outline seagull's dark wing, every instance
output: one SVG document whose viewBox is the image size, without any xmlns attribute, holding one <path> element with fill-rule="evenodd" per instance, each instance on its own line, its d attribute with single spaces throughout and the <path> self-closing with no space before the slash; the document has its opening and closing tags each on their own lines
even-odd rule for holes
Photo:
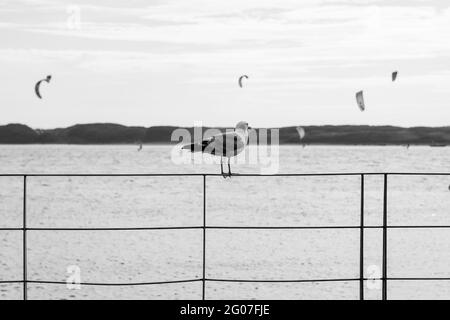
<svg viewBox="0 0 450 320">
<path fill-rule="evenodd" d="M 202 141 L 199 143 L 190 144 L 181 148 L 184 149 L 189 150 L 192 152 L 202 152 L 212 154 L 212 155 L 229 157 L 234 156 L 241 152 L 245 146 L 244 142 L 240 136 L 235 132 L 229 132 L 217 135 L 210 138 Z"/>
<path fill-rule="evenodd" d="M 240 136 L 235 132 L 228 132 L 218 135 L 214 136 L 212 141 L 208 143 L 207 147 L 205 148 L 204 152 L 209 153 L 214 155 L 223 156 L 229 157 L 234 156 L 241 152 L 245 146 L 244 142 Z"/>
<path fill-rule="evenodd" d="M 186 149 L 191 151 L 192 152 L 204 152 L 208 147 L 212 145 L 212 144 L 215 139 L 216 138 L 212 137 L 211 138 L 201 141 L 201 143 L 195 143 L 187 145 L 182 147 L 182 149 Z"/>
<path fill-rule="evenodd" d="M 214 142 L 215 138 L 214 136 L 212 137 L 211 137 L 207 139 L 202 141 L 201 144 L 203 149 L 210 145 L 210 144 Z"/>
</svg>

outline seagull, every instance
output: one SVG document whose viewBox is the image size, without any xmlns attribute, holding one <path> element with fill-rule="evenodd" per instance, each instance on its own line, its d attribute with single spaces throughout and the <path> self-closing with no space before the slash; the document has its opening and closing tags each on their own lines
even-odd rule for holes
<svg viewBox="0 0 450 320">
<path fill-rule="evenodd" d="M 204 140 L 199 143 L 195 143 L 183 146 L 182 149 L 188 150 L 192 152 L 202 152 L 221 157 L 221 173 L 224 178 L 231 177 L 230 158 L 242 152 L 249 142 L 249 135 L 248 131 L 250 128 L 247 122 L 241 120 L 236 126 L 233 132 L 228 132 L 216 135 Z M 228 174 L 225 174 L 223 170 L 223 157 L 227 158 L 228 170 Z"/>
</svg>

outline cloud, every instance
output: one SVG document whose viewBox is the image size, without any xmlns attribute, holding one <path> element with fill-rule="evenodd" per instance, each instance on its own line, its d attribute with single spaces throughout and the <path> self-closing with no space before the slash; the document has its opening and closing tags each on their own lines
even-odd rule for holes
<svg viewBox="0 0 450 320">
<path fill-rule="evenodd" d="M 54 0 L 31 1 L 15 0 L 0 3 L 0 67 L 14 73 L 15 78 L 29 77 L 33 79 L 51 70 L 60 77 L 53 85 L 67 85 L 67 91 L 60 94 L 61 104 L 71 87 L 80 87 L 80 79 L 86 76 L 100 88 L 89 96 L 76 98 L 90 104 L 89 99 L 107 103 L 118 110 L 115 99 L 126 99 L 118 93 L 110 93 L 110 87 L 119 82 L 130 96 L 136 96 L 141 105 L 147 104 L 146 98 L 168 110 L 187 104 L 192 110 L 192 118 L 206 116 L 211 105 L 229 106 L 239 113 L 244 100 L 247 104 L 270 107 L 266 117 L 271 120 L 275 116 L 270 110 L 276 105 L 293 111 L 298 104 L 344 108 L 348 102 L 354 105 L 354 90 L 361 87 L 372 88 L 382 87 L 394 68 L 400 70 L 400 81 L 395 85 L 413 98 L 404 99 L 415 106 L 427 100 L 418 93 L 439 90 L 439 105 L 447 105 L 449 91 L 445 87 L 449 80 L 450 68 L 450 14 L 444 2 L 435 1 L 371 0 L 258 0 L 194 0 L 190 1 L 168 0 L 153 1 L 81 0 L 76 1 Z M 74 2 L 81 7 L 81 28 L 74 30 L 67 27 L 67 6 Z M 250 76 L 246 89 L 236 92 L 237 77 L 244 73 Z M 381 102 L 385 95 L 380 92 L 377 98 Z M 17 94 L 8 96 L 11 102 Z M 321 114 L 311 114 L 315 120 Z M 133 86 L 126 85 L 133 80 Z"/>
</svg>

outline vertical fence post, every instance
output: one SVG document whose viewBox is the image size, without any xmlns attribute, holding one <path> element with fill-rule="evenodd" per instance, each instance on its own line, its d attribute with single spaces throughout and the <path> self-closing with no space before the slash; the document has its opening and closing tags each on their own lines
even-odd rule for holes
<svg viewBox="0 0 450 320">
<path fill-rule="evenodd" d="M 206 274 L 206 176 L 204 173 L 203 178 L 203 262 L 202 291 L 202 300 L 205 300 L 205 296 Z"/>
<path fill-rule="evenodd" d="M 23 177 L 23 229 L 22 227 L 23 233 L 23 299 L 27 301 L 27 231 L 26 200 L 27 194 L 26 196 L 27 188 L 27 177 L 25 174 Z"/>
<path fill-rule="evenodd" d="M 361 205 L 360 212 L 360 300 L 364 300 L 364 186 L 364 174 L 361 174 L 361 189 L 360 193 L 361 197 L 360 204 Z"/>
<path fill-rule="evenodd" d="M 387 245 L 387 228 L 388 224 L 387 217 L 387 203 L 388 199 L 387 192 L 387 182 L 388 174 L 384 173 L 384 185 L 383 208 L 383 248 L 382 271 L 382 300 L 387 300 Z"/>
</svg>

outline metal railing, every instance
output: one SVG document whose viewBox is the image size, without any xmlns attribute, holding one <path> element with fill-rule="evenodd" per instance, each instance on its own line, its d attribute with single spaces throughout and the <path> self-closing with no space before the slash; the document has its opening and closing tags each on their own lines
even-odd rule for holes
<svg viewBox="0 0 450 320">
<path fill-rule="evenodd" d="M 382 300 L 388 300 L 388 281 L 413 281 L 450 280 L 450 277 L 388 277 L 388 229 L 433 229 L 437 228 L 444 229 L 450 229 L 450 225 L 399 225 L 391 226 L 388 222 L 388 176 L 450 176 L 450 173 L 404 173 L 398 172 L 374 173 L 366 172 L 364 173 L 332 173 L 298 174 L 233 174 L 233 177 L 314 177 L 341 176 L 360 176 L 360 225 L 312 226 L 213 226 L 207 224 L 207 214 L 206 209 L 207 205 L 206 181 L 208 176 L 220 178 L 220 174 L 0 174 L 0 177 L 23 177 L 23 220 L 21 228 L 0 228 L 0 231 L 21 231 L 23 236 L 22 246 L 23 274 L 23 280 L 0 280 L 0 284 L 23 284 L 23 299 L 28 300 L 28 284 L 67 284 L 67 282 L 59 281 L 33 280 L 28 278 L 27 263 L 27 231 L 99 231 L 168 230 L 197 229 L 202 230 L 202 277 L 194 279 L 129 283 L 105 283 L 83 282 L 78 284 L 89 286 L 139 286 L 184 283 L 202 282 L 202 300 L 206 300 L 206 282 L 268 283 L 307 283 L 330 282 L 359 282 L 359 299 L 364 301 L 364 282 L 368 280 L 377 280 L 382 282 L 381 291 Z M 203 224 L 199 226 L 161 227 L 111 228 L 44 228 L 28 227 L 27 222 L 27 177 L 175 177 L 177 176 L 195 176 L 202 177 L 203 183 Z M 295 230 L 310 229 L 359 229 L 359 277 L 349 278 L 270 280 L 234 279 L 207 278 L 206 247 L 207 241 L 205 232 L 210 229 L 249 229 L 264 230 L 275 229 L 280 230 L 291 229 Z M 364 225 L 365 176 L 383 176 L 383 206 L 382 225 Z M 382 229 L 382 273 L 381 278 L 368 278 L 364 276 L 364 233 L 365 229 Z"/>
</svg>

